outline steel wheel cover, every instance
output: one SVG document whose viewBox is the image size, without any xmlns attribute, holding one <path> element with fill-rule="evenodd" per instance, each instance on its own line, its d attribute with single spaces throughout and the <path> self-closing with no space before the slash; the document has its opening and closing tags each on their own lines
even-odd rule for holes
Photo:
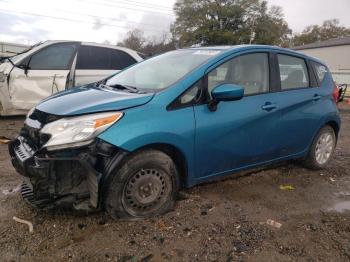
<svg viewBox="0 0 350 262">
<path fill-rule="evenodd" d="M 142 169 L 131 176 L 127 182 L 124 187 L 123 193 L 122 200 L 123 205 L 127 212 L 134 216 L 140 217 L 149 215 L 158 209 L 161 208 L 171 195 L 172 189 L 172 184 L 171 180 L 167 174 L 163 171 L 158 169 Z"/>
</svg>

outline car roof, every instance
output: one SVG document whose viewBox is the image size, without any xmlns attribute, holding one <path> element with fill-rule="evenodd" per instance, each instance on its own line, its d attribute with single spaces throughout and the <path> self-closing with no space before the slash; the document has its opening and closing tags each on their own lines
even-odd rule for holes
<svg viewBox="0 0 350 262">
<path fill-rule="evenodd" d="M 124 47 L 122 47 L 110 44 L 103 44 L 92 42 L 87 42 L 71 40 L 48 40 L 43 42 L 43 43 L 48 44 L 46 45 L 57 43 L 79 43 L 83 45 L 95 46 L 102 47 L 117 49 L 122 50 L 134 50 Z"/>
<path fill-rule="evenodd" d="M 298 52 L 288 48 L 284 48 L 276 46 L 266 45 L 245 44 L 241 45 L 236 45 L 216 46 L 194 47 L 187 48 L 182 50 L 189 50 L 187 49 L 196 50 L 206 50 L 221 51 L 219 55 L 225 55 L 230 54 L 236 51 L 242 51 L 260 49 L 270 49 L 271 51 L 284 52 L 301 57 L 308 59 L 324 64 L 322 61 L 314 57 L 303 54 L 305 53 Z"/>
<path fill-rule="evenodd" d="M 108 48 L 119 50 L 123 51 L 127 53 L 137 60 L 138 62 L 143 60 L 143 59 L 137 52 L 137 51 L 124 47 L 117 46 L 115 45 L 105 44 L 101 44 L 93 42 L 86 42 L 70 40 L 48 40 L 44 42 L 43 41 L 43 46 L 45 46 L 57 43 L 79 43 L 82 45 L 92 46 Z"/>
<path fill-rule="evenodd" d="M 240 45 L 236 45 L 216 46 L 196 47 L 191 47 L 187 49 L 200 50 L 214 50 L 226 52 L 229 52 L 237 50 L 242 50 L 261 49 L 268 49 L 275 50 L 286 51 L 298 54 L 305 56 L 305 55 L 290 49 L 276 46 L 266 45 L 259 45 L 244 44 Z"/>
<path fill-rule="evenodd" d="M 139 56 L 137 52 L 137 51 L 124 47 L 117 46 L 115 45 L 105 44 L 101 44 L 93 42 L 81 42 L 81 45 L 86 45 L 99 47 L 110 48 L 127 52 L 127 53 Z"/>
</svg>

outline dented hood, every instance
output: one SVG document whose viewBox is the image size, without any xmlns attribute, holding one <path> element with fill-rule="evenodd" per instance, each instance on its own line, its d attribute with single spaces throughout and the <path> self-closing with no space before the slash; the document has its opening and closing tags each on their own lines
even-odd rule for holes
<svg viewBox="0 0 350 262">
<path fill-rule="evenodd" d="M 58 93 L 44 100 L 36 106 L 36 109 L 51 114 L 62 116 L 68 116 L 85 114 L 98 112 L 120 110 L 138 106 L 148 103 L 153 97 L 154 93 L 139 94 L 126 92 L 117 90 L 112 90 L 96 87 L 92 84 L 86 86 L 74 88 L 69 90 Z"/>
</svg>

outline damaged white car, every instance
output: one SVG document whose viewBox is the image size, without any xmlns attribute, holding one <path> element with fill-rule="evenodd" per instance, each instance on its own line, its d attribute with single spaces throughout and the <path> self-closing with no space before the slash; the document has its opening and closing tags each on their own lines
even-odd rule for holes
<svg viewBox="0 0 350 262">
<path fill-rule="evenodd" d="M 21 115 L 25 114 L 33 107 L 43 99 L 55 93 L 75 86 L 79 86 L 98 81 L 123 69 L 131 65 L 143 60 L 140 54 L 130 49 L 115 46 L 71 41 L 47 41 L 36 45 L 22 53 L 7 59 L 4 63 L 0 64 L 0 115 Z"/>
</svg>

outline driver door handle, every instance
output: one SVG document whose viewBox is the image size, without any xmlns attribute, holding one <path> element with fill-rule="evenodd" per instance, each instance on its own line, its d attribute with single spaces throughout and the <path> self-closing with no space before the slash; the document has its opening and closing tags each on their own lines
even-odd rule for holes
<svg viewBox="0 0 350 262">
<path fill-rule="evenodd" d="M 313 99 L 313 101 L 317 101 L 321 99 L 323 97 L 317 94 L 314 94 Z"/>
<path fill-rule="evenodd" d="M 270 111 L 277 108 L 277 105 L 275 103 L 267 102 L 261 107 L 263 109 L 261 110 Z"/>
</svg>

